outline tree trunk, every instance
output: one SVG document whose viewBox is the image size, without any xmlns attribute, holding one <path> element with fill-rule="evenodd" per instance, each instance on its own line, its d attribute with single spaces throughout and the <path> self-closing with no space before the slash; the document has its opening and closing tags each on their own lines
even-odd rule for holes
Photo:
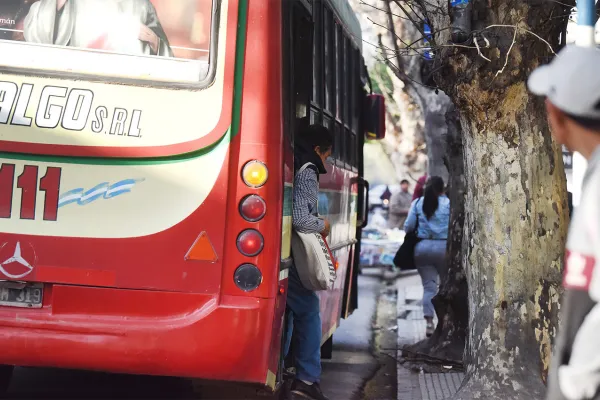
<svg viewBox="0 0 600 400">
<path fill-rule="evenodd" d="M 447 47 L 440 51 L 439 68 L 435 78 L 450 96 L 460 112 L 463 135 L 466 188 L 464 253 L 469 295 L 469 332 L 466 351 L 467 377 L 456 398 L 539 399 L 543 396 L 553 337 L 557 328 L 562 261 L 568 221 L 566 182 L 560 150 L 551 137 L 542 100 L 531 95 L 526 88 L 526 79 L 532 69 L 552 56 L 548 44 L 556 48 L 562 25 L 568 12 L 560 4 L 526 0 L 516 3 L 503 0 L 474 2 L 474 38 L 483 48 L 487 40 L 490 45 L 480 51 L 487 61 L 474 50 Z M 448 20 L 441 18 L 434 22 L 434 30 L 441 32 Z M 446 43 L 448 33 L 436 35 L 437 43 Z M 548 41 L 544 42 L 530 32 Z"/>
<path fill-rule="evenodd" d="M 472 382 L 471 388 L 488 393 L 497 392 L 497 398 L 526 399 L 540 399 L 544 390 L 542 380 L 547 374 L 552 339 L 557 326 L 560 277 L 567 223 L 566 186 L 562 163 L 557 147 L 550 140 L 541 102 L 530 98 L 523 82 L 508 89 L 516 98 L 516 104 L 508 105 L 515 97 L 499 99 L 506 113 L 506 107 L 513 108 L 491 126 L 472 116 L 462 118 L 465 137 L 466 176 L 468 189 L 466 205 L 466 265 L 469 286 L 470 326 L 469 345 L 467 349 L 468 375 Z"/>
<path fill-rule="evenodd" d="M 446 275 L 441 278 L 441 284 L 439 292 L 432 301 L 434 305 L 439 322 L 433 335 L 429 338 L 406 348 L 405 356 L 409 358 L 420 358 L 421 354 L 438 359 L 443 359 L 462 365 L 468 326 L 468 295 L 467 280 L 463 265 L 463 241 L 465 193 L 463 147 L 459 120 L 457 111 L 453 107 L 446 114 L 446 123 L 448 127 L 447 153 L 446 162 L 449 172 L 449 195 L 451 203 L 451 214 L 448 238 L 448 270 Z"/>
</svg>

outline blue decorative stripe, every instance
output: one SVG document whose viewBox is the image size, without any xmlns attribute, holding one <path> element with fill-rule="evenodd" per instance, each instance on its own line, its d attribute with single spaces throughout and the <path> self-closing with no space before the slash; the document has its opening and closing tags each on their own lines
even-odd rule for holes
<svg viewBox="0 0 600 400">
<path fill-rule="evenodd" d="M 129 193 L 136 184 L 143 181 L 143 179 L 127 179 L 111 184 L 107 182 L 103 182 L 86 191 L 82 188 L 77 188 L 60 195 L 58 207 L 60 208 L 69 204 L 76 203 L 81 206 L 88 204 L 101 198 L 108 199 L 124 194 Z"/>
</svg>

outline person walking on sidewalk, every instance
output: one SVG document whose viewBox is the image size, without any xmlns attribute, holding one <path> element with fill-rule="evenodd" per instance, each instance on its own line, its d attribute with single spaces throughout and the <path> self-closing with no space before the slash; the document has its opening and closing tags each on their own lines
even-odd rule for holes
<svg viewBox="0 0 600 400">
<path fill-rule="evenodd" d="M 306 289 L 302 284 L 295 266 L 291 266 L 288 281 L 287 310 L 288 324 L 286 331 L 286 338 L 285 355 L 289 352 L 292 336 L 295 337 L 293 351 L 296 370 L 296 378 L 291 387 L 292 396 L 305 399 L 328 400 L 320 388 L 321 364 L 321 357 L 320 350 L 321 346 L 322 330 L 319 299 L 314 291 Z M 333 140 L 333 136 L 327 128 L 317 125 L 311 125 L 302 132 L 296 144 L 295 165 L 296 176 L 294 180 L 292 225 L 295 230 L 304 233 L 318 232 L 328 237 L 330 230 L 329 220 L 318 218 L 319 175 L 327 173 L 325 166 L 326 159 L 331 155 Z M 307 163 L 313 164 L 300 172 L 296 172 Z"/>
<path fill-rule="evenodd" d="M 388 220 L 388 226 L 390 229 L 403 228 L 406 219 L 412 202 L 412 196 L 409 191 L 409 181 L 405 179 L 400 182 L 401 191 L 393 194 L 390 199 L 390 208 Z"/>
<path fill-rule="evenodd" d="M 431 336 L 435 329 L 433 321 L 435 311 L 432 302 L 433 297 L 437 294 L 440 279 L 446 272 L 446 248 L 450 215 L 450 201 L 444 192 L 444 182 L 442 178 L 434 176 L 429 179 L 424 191 L 424 196 L 417 199 L 412 203 L 404 228 L 405 232 L 412 232 L 417 228 L 417 237 L 421 240 L 415 247 L 414 256 L 416 268 L 421 277 L 424 292 L 423 299 L 423 310 L 426 323 L 426 333 L 427 337 Z"/>
<path fill-rule="evenodd" d="M 589 161 L 583 182 L 580 205 L 575 210 L 569 229 L 563 283 L 565 289 L 560 308 L 561 320 L 548 379 L 547 400 L 571 400 L 600 399 L 600 271 L 598 267 L 600 259 L 600 76 L 597 69 L 600 64 L 600 50 L 595 47 L 566 46 L 550 64 L 539 68 L 529 77 L 528 87 L 534 94 L 546 97 L 546 107 L 552 135 L 559 144 L 565 145 L 569 150 L 578 152 Z M 589 28 L 593 34 L 593 25 Z"/>
</svg>

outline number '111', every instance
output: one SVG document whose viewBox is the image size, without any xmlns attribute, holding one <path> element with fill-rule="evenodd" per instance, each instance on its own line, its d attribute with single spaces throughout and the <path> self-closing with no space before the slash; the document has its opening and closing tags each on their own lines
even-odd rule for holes
<svg viewBox="0 0 600 400">
<path fill-rule="evenodd" d="M 25 165 L 23 172 L 17 178 L 17 183 L 16 187 L 21 190 L 20 219 L 24 219 L 31 220 L 35 219 L 36 209 L 36 203 L 38 192 L 38 166 Z M 53 167 L 48 167 L 46 173 L 39 181 L 39 191 L 45 191 L 43 219 L 47 221 L 56 221 L 57 219 L 61 168 Z M 11 218 L 13 198 L 15 188 L 14 184 L 15 176 L 15 164 L 2 164 L 0 168 L 0 218 Z"/>
</svg>

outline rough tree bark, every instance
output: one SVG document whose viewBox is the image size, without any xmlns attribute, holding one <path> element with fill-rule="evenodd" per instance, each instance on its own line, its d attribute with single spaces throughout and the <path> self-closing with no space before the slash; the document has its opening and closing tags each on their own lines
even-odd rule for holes
<svg viewBox="0 0 600 400">
<path fill-rule="evenodd" d="M 510 1 L 504 0 L 477 1 L 474 5 L 475 39 L 484 44 L 483 35 L 490 43 L 489 48 L 482 49 L 482 54 L 492 61 L 486 61 L 474 50 L 446 48 L 439 57 L 440 64 L 435 79 L 446 91 L 459 109 L 463 134 L 466 187 L 464 254 L 469 290 L 469 333 L 466 353 L 467 377 L 456 399 L 486 398 L 495 399 L 542 399 L 551 349 L 551 342 L 557 326 L 561 268 L 568 220 L 565 175 L 559 148 L 551 139 L 542 100 L 533 97 L 526 89 L 526 78 L 533 68 L 551 55 L 548 45 L 530 32 L 534 32 L 556 48 L 562 24 L 568 14 L 563 5 L 535 0 Z M 431 16 L 438 44 L 448 41 L 447 18 Z"/>
<path fill-rule="evenodd" d="M 448 136 L 446 164 L 448 166 L 451 207 L 448 247 L 447 274 L 441 278 L 441 284 L 439 292 L 433 302 L 439 322 L 433 335 L 429 338 L 406 348 L 405 355 L 408 359 L 423 359 L 427 360 L 427 356 L 437 359 L 442 359 L 458 364 L 462 364 L 469 319 L 467 278 L 463 266 L 464 261 L 463 252 L 463 236 L 465 209 L 465 191 L 463 149 L 459 117 L 455 108 L 451 107 L 445 117 L 448 128 Z"/>
</svg>

